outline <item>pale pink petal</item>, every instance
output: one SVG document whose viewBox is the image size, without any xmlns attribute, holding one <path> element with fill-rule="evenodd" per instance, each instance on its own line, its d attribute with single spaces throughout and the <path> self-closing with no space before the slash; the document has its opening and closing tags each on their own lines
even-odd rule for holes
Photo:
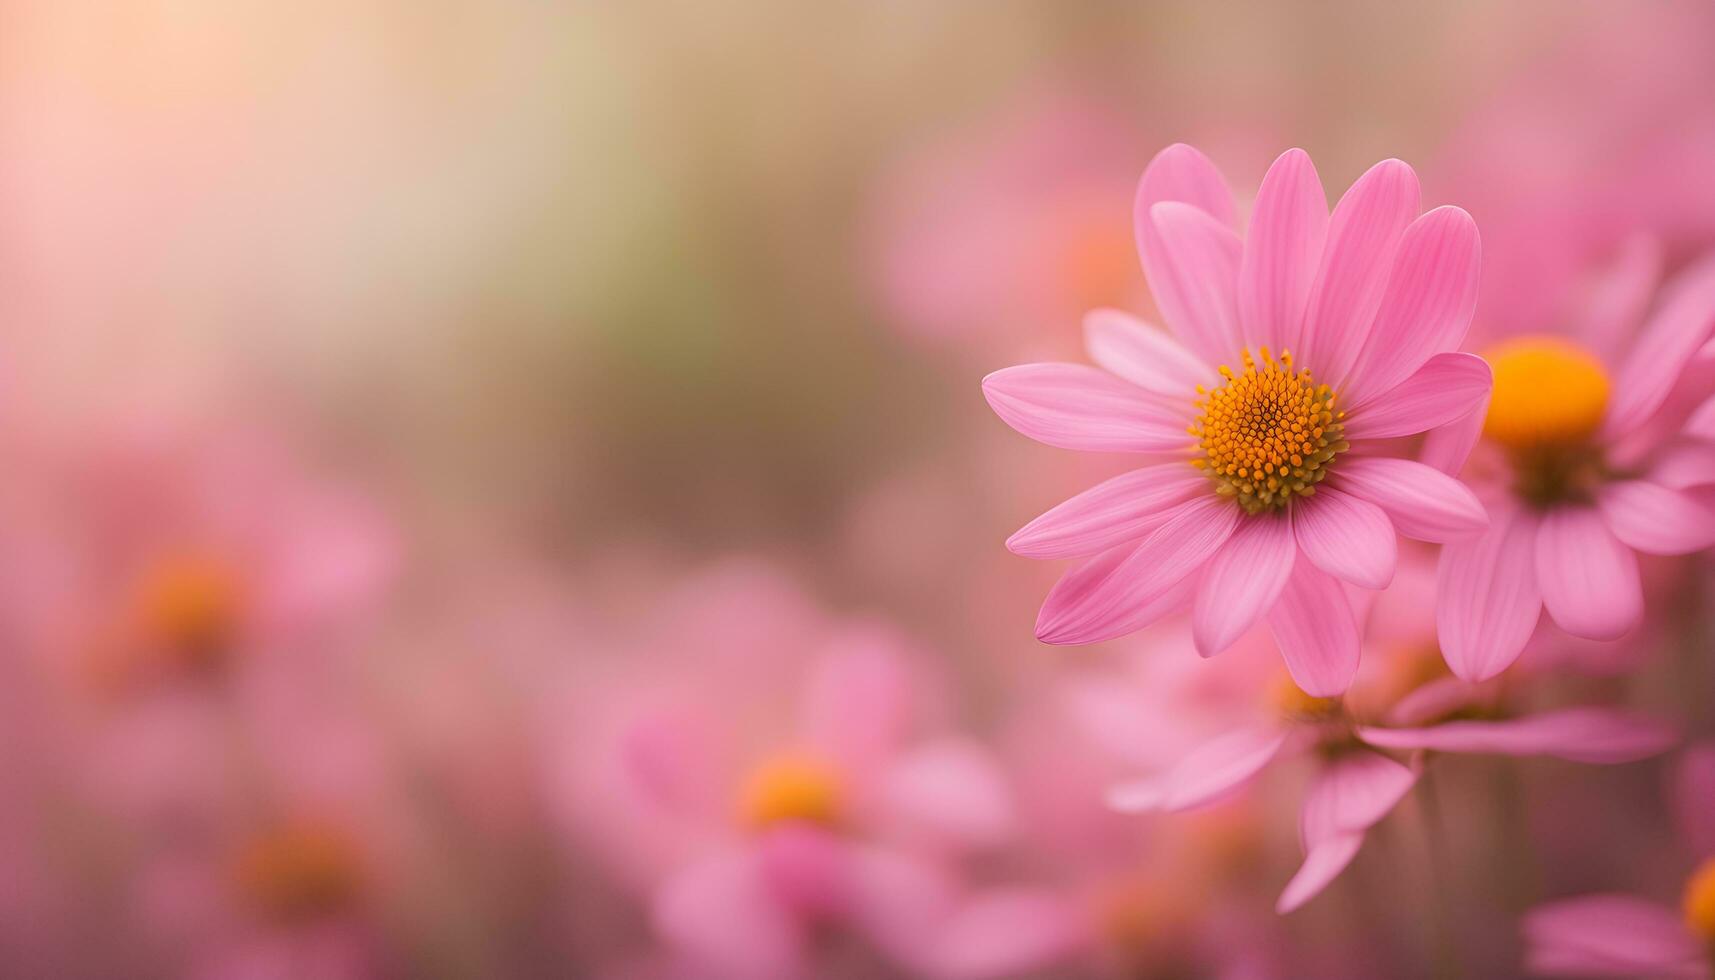
<svg viewBox="0 0 1715 980">
<path fill-rule="evenodd" d="M 1544 606 L 1557 625 L 1573 635 L 1593 640 L 1612 640 L 1624 635 L 1641 620 L 1643 609 L 1642 586 L 1635 554 L 1610 531 L 1599 510 L 1585 506 L 1556 507 L 1541 518 L 1536 547 L 1536 575 Z"/>
<path fill-rule="evenodd" d="M 1689 747 L 1682 755 L 1674 772 L 1671 799 L 1676 825 L 1682 837 L 1699 860 L 1715 856 L 1715 821 L 1710 820 L 1710 814 L 1715 813 L 1715 742 L 1705 741 Z"/>
<path fill-rule="evenodd" d="M 1298 546 L 1315 566 L 1342 580 L 1367 589 L 1384 589 L 1392 582 L 1397 556 L 1397 541 L 1393 527 L 1386 513 L 1374 503 L 1329 487 L 1323 487 L 1313 496 L 1294 506 L 1294 528 Z"/>
<path fill-rule="evenodd" d="M 1033 520 L 1006 541 L 1009 551 L 1028 558 L 1055 559 L 1093 555 L 1122 543 L 1140 539 L 1162 523 L 1177 506 L 1210 490 L 1208 475 L 1184 462 L 1174 462 L 1138 469 L 1113 478 L 1067 500 Z"/>
<path fill-rule="evenodd" d="M 1690 415 L 1681 429 L 1684 434 L 1691 437 L 1708 441 L 1715 441 L 1715 396 L 1701 403 Z"/>
<path fill-rule="evenodd" d="M 1053 589 L 1039 614 L 1035 635 L 1044 642 L 1058 644 L 1092 643 L 1130 633 L 1165 615 L 1187 593 L 1195 574 L 1235 530 L 1243 512 L 1231 501 L 1210 493 L 1179 506 L 1172 516 L 1100 578 L 1076 570 Z M 1106 554 L 1094 560 L 1105 564 Z"/>
<path fill-rule="evenodd" d="M 1397 700 L 1387 713 L 1386 718 L 1389 724 L 1397 726 L 1415 726 L 1441 718 L 1470 705 L 1475 700 L 1476 691 L 1472 685 L 1457 677 L 1450 676 L 1435 679 L 1421 685 Z"/>
<path fill-rule="evenodd" d="M 865 774 L 884 764 L 899 749 L 914 720 L 914 676 L 902 654 L 906 641 L 887 626 L 857 623 L 832 634 L 815 660 L 801 704 L 800 731 L 819 752 L 852 771 Z"/>
<path fill-rule="evenodd" d="M 1481 534 L 1489 525 L 1487 513 L 1475 494 L 1461 482 L 1436 469 L 1412 460 L 1378 456 L 1352 456 L 1339 460 L 1330 483 L 1353 496 L 1369 501 L 1383 510 L 1399 534 L 1420 540 L 1442 543 Z"/>
<path fill-rule="evenodd" d="M 1649 474 L 1650 481 L 1675 490 L 1684 490 L 1715 485 L 1715 446 L 1696 442 L 1692 442 L 1666 448 L 1657 459 Z"/>
<path fill-rule="evenodd" d="M 1519 756 L 1543 755 L 1592 764 L 1615 764 L 1632 762 L 1665 752 L 1679 740 L 1676 729 L 1655 719 L 1604 708 L 1575 708 L 1540 713 L 1522 718 L 1498 721 L 1457 720 L 1422 728 L 1389 729 L 1368 727 L 1359 729 L 1358 735 L 1370 744 L 1391 749 L 1424 749 L 1460 753 L 1485 753 Z"/>
<path fill-rule="evenodd" d="M 1596 894 L 1539 905 L 1524 916 L 1522 930 L 1527 948 L 1527 966 L 1533 970 L 1551 971 L 1565 975 L 1708 977 L 1709 969 L 1699 942 L 1683 925 L 1677 911 L 1654 902 L 1622 894 Z"/>
<path fill-rule="evenodd" d="M 1368 336 L 1383 295 L 1398 244 L 1407 226 L 1420 213 L 1420 195 L 1417 177 L 1407 164 L 1393 158 L 1376 164 L 1353 184 L 1335 207 L 1329 225 L 1326 244 L 1308 306 L 1297 361 L 1312 370 L 1316 376 L 1336 386 L 1346 378 Z"/>
<path fill-rule="evenodd" d="M 1084 320 L 1086 352 L 1096 364 L 1125 380 L 1157 394 L 1170 397 L 1195 399 L 1197 385 L 1211 386 L 1217 378 L 1214 371 L 1167 333 L 1126 313 L 1110 309 L 1098 309 L 1087 314 Z"/>
<path fill-rule="evenodd" d="M 1134 203 L 1134 228 L 1139 252 L 1152 295 L 1169 325 L 1179 332 L 1187 317 L 1185 300 L 1174 290 L 1175 281 L 1168 273 L 1167 251 L 1150 213 L 1155 204 L 1166 201 L 1178 201 L 1200 208 L 1228 227 L 1235 226 L 1234 208 L 1230 191 L 1217 169 L 1202 153 L 1185 144 L 1173 144 L 1153 157 L 1140 180 Z M 1209 363 L 1220 363 L 1233 353 L 1216 347 L 1204 335 L 1179 333 L 1180 340 Z"/>
<path fill-rule="evenodd" d="M 1217 738 L 1192 751 L 1164 776 L 1114 786 L 1108 793 L 1109 805 L 1123 812 L 1139 812 L 1156 809 L 1178 811 L 1199 807 L 1224 798 L 1251 780 L 1284 749 L 1292 733 L 1288 728 L 1272 725 L 1239 730 Z"/>
<path fill-rule="evenodd" d="M 1492 373 L 1486 361 L 1472 354 L 1458 352 L 1435 354 L 1407 380 L 1360 405 L 1349 409 L 1344 431 L 1350 440 L 1391 438 L 1428 431 L 1468 417 L 1488 396 L 1492 387 Z"/>
<path fill-rule="evenodd" d="M 1490 397 L 1486 395 L 1471 412 L 1445 425 L 1430 431 L 1425 435 L 1419 459 L 1423 463 L 1449 475 L 1458 475 L 1463 469 L 1470 455 L 1480 440 L 1489 407 Z"/>
<path fill-rule="evenodd" d="M 1087 909 L 1063 895 L 1043 889 L 997 887 L 968 898 L 942 928 L 930 975 L 955 980 L 985 980 L 1039 973 L 1057 966 L 1091 942 Z"/>
<path fill-rule="evenodd" d="M 1306 793 L 1300 815 L 1300 840 L 1307 853 L 1337 836 L 1366 831 L 1393 810 L 1415 784 L 1418 775 L 1412 769 L 1378 752 L 1362 749 L 1341 753 L 1329 761 L 1318 771 Z"/>
<path fill-rule="evenodd" d="M 1355 858 L 1364 840 L 1362 831 L 1337 835 L 1326 840 L 1308 852 L 1299 870 L 1289 882 L 1277 901 L 1276 912 L 1282 915 L 1292 912 L 1322 892 Z"/>
<path fill-rule="evenodd" d="M 1260 186 L 1245 243 L 1239 276 L 1238 305 L 1244 344 L 1249 348 L 1297 349 L 1310 290 L 1319 266 L 1328 225 L 1328 209 L 1324 191 L 1311 159 L 1302 149 L 1289 149 L 1274 161 Z"/>
<path fill-rule="evenodd" d="M 1504 670 L 1517 658 L 1536 626 L 1543 606 L 1536 578 L 1536 517 L 1520 508 L 1490 512 L 1492 525 L 1484 535 L 1444 545 L 1439 559 L 1437 619 L 1439 641 L 1447 663 L 1456 675 L 1470 682 L 1485 681 Z"/>
<path fill-rule="evenodd" d="M 1163 313 L 1177 335 L 1199 351 L 1229 351 L 1210 359 L 1213 363 L 1231 362 L 1243 346 L 1239 327 L 1236 300 L 1238 271 L 1243 245 L 1236 232 L 1196 206 L 1171 200 L 1154 205 L 1149 212 L 1164 250 L 1160 267 L 1151 273 L 1152 289 L 1158 278 L 1174 301 L 1174 308 L 1163 307 Z"/>
<path fill-rule="evenodd" d="M 1193 605 L 1193 636 L 1196 647 L 1202 656 L 1211 656 L 1231 646 L 1274 605 L 1293 567 L 1296 552 L 1291 521 L 1286 514 L 1257 516 L 1245 520 L 1205 568 Z"/>
<path fill-rule="evenodd" d="M 1015 366 L 989 374 L 983 381 L 984 395 L 998 416 L 1021 434 L 1054 447 L 1103 452 L 1161 452 L 1188 449 L 1194 442 L 1186 431 L 1189 419 L 1188 411 L 1180 411 L 1131 384 L 1104 371 L 1084 365 L 1045 363 Z"/>
<path fill-rule="evenodd" d="M 1703 258 L 1664 287 L 1656 310 L 1617 373 L 1603 433 L 1610 437 L 1624 435 L 1644 425 L 1663 403 L 1686 365 L 1715 329 L 1715 254 Z"/>
<path fill-rule="evenodd" d="M 1662 555 L 1688 554 L 1715 545 L 1715 511 L 1692 494 L 1643 480 L 1630 480 L 1609 484 L 1597 490 L 1597 502 L 1608 527 L 1621 542 L 1643 553 Z"/>
<path fill-rule="evenodd" d="M 663 940 L 706 970 L 719 975 L 777 978 L 795 977 L 803 973 L 804 939 L 798 923 L 773 893 L 753 855 L 744 851 L 725 852 L 687 866 L 662 886 L 652 901 L 652 923 Z"/>
<path fill-rule="evenodd" d="M 989 846 L 1001 842 L 1014 830 L 1014 810 L 1006 779 L 988 750 L 973 740 L 949 736 L 917 746 L 897 759 L 885 777 L 884 792 L 890 813 L 911 831 L 928 835 L 937 842 L 971 846 Z"/>
<path fill-rule="evenodd" d="M 1611 362 L 1611 355 L 1630 339 L 1642 321 L 1659 284 L 1665 259 L 1661 242 L 1653 236 L 1638 234 L 1623 241 L 1613 262 L 1590 280 L 1588 289 L 1574 301 L 1568 315 L 1574 320 L 1571 332 L 1605 361 Z"/>
<path fill-rule="evenodd" d="M 1317 697 L 1331 697 L 1343 693 L 1350 684 L 1359 663 L 1359 640 L 1355 613 L 1340 581 L 1304 563 L 1299 563 L 1267 619 L 1292 678 L 1304 692 Z"/>
<path fill-rule="evenodd" d="M 1476 304 L 1481 249 L 1476 224 L 1464 210 L 1446 205 L 1420 216 L 1406 229 L 1373 328 L 1342 394 L 1353 404 L 1359 404 L 1371 394 L 1384 391 L 1407 379 L 1435 354 L 1457 350 L 1466 335 Z"/>
<path fill-rule="evenodd" d="M 769 829 L 755 839 L 754 848 L 756 867 L 770 895 L 800 921 L 806 918 L 826 918 L 845 911 L 850 898 L 850 873 L 849 850 L 841 837 L 824 828 L 801 822 L 789 822 Z"/>
<path fill-rule="evenodd" d="M 898 964 L 914 967 L 932 962 L 940 927 L 956 909 L 956 889 L 948 874 L 938 865 L 911 857 L 896 849 L 876 846 L 853 845 L 848 847 L 847 920 L 852 930 Z"/>
</svg>

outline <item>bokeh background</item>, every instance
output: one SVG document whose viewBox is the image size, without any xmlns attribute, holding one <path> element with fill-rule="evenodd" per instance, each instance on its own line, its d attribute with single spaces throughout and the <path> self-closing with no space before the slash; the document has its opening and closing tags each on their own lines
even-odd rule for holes
<svg viewBox="0 0 1715 980">
<path fill-rule="evenodd" d="M 3 2 L 0 10 L 0 714 L 0 973 L 15 976 L 698 976 L 663 952 L 649 890 L 697 834 L 602 811 L 615 797 L 596 777 L 620 704 L 717 692 L 711 725 L 750 732 L 798 717 L 780 679 L 814 671 L 832 640 L 908 650 L 925 726 L 995 760 L 1009 812 L 986 851 L 956 865 L 963 886 L 1088 882 L 1137 871 L 1072 953 L 985 975 L 1507 976 L 1518 970 L 1514 916 L 1534 900 L 1594 886 L 1678 889 L 1664 768 L 1471 763 L 1441 786 L 1454 854 L 1426 858 L 1411 814 L 1317 905 L 1277 920 L 1272 896 L 1297 862 L 1291 785 L 1204 822 L 1115 818 L 1101 810 L 1103 779 L 1177 750 L 1137 725 L 1207 678 L 1180 630 L 1078 650 L 1043 647 L 1031 637 L 1037 603 L 1060 569 L 1007 554 L 1004 537 L 1050 504 L 1125 466 L 1030 445 L 991 416 L 977 389 L 983 373 L 1029 359 L 1079 359 L 1081 312 L 1096 305 L 1151 308 L 1130 241 L 1130 193 L 1150 156 L 1175 140 L 1200 146 L 1242 190 L 1288 145 L 1309 150 L 1332 194 L 1384 156 L 1411 161 L 1432 204 L 1462 204 L 1484 233 L 1479 331 L 1552 330 L 1580 276 L 1639 232 L 1659 237 L 1676 263 L 1715 242 L 1715 11 L 1704 3 L 608 3 L 531 0 Z M 1708 589 L 1690 560 L 1656 570 L 1667 583 L 1637 671 L 1574 681 L 1711 733 Z M 865 977 L 911 972 L 858 943 L 814 961 L 817 975 Z M 721 766 L 659 750 L 696 774 Z"/>
</svg>

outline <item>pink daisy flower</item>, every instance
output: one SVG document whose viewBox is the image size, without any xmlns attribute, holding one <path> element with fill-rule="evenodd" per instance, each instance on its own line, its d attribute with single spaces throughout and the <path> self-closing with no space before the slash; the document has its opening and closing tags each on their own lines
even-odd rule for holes
<svg viewBox="0 0 1715 980">
<path fill-rule="evenodd" d="M 1715 375 L 1715 255 L 1702 258 L 1656 293 L 1659 258 L 1646 247 L 1634 250 L 1602 284 L 1604 316 L 1591 318 L 1577 339 L 1544 336 L 1511 338 L 1488 353 L 1496 379 L 1488 409 L 1431 437 L 1429 453 L 1457 468 L 1471 451 L 1467 473 L 1495 518 L 1486 533 L 1448 545 L 1440 556 L 1439 638 L 1450 668 L 1469 681 L 1492 677 L 1512 664 L 1533 634 L 1543 609 L 1564 632 L 1591 640 L 1613 640 L 1633 630 L 1643 618 L 1644 596 L 1637 555 L 1682 555 L 1715 545 L 1715 508 L 1708 494 L 1715 483 L 1715 400 L 1707 401 Z"/>
<path fill-rule="evenodd" d="M 1291 149 L 1275 161 L 1261 184 L 1248 234 L 1240 237 L 1230 190 L 1209 159 L 1181 143 L 1159 153 L 1144 173 L 1136 197 L 1135 232 L 1147 279 L 1172 335 L 1115 310 L 1095 310 L 1086 320 L 1087 350 L 1100 367 L 1036 363 L 1002 370 L 984 379 L 985 396 L 999 416 L 1022 434 L 1058 448 L 1142 454 L 1151 464 L 1088 490 L 1034 520 L 1007 541 L 1014 553 L 1035 558 L 1092 557 L 1053 587 L 1038 617 L 1037 637 L 1049 643 L 1090 643 L 1131 633 L 1190 602 L 1196 647 L 1207 656 L 1224 649 L 1260 620 L 1268 622 L 1297 684 L 1314 696 L 1336 695 L 1348 686 L 1359 662 L 1357 621 L 1341 582 L 1378 590 L 1392 581 L 1398 533 L 1440 543 L 1483 530 L 1487 519 L 1475 495 L 1453 478 L 1399 454 L 1389 441 L 1451 423 L 1473 412 L 1489 394 L 1490 370 L 1478 356 L 1458 352 L 1474 309 L 1480 252 L 1476 226 L 1465 211 L 1445 206 L 1421 215 L 1417 176 L 1400 160 L 1382 161 L 1360 177 L 1329 215 L 1320 181 L 1307 154 Z"/>
</svg>

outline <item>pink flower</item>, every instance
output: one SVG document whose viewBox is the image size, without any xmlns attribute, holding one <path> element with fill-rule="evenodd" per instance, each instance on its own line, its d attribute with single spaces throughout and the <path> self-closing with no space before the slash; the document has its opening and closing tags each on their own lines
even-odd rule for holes
<svg viewBox="0 0 1715 980">
<path fill-rule="evenodd" d="M 1705 743 L 1688 750 L 1679 765 L 1675 804 L 1693 819 L 1684 829 L 1698 832 L 1686 840 L 1700 862 L 1685 884 L 1680 910 L 1625 894 L 1598 894 L 1550 902 L 1533 909 L 1522 922 L 1528 970 L 1563 976 L 1654 976 L 1680 978 L 1708 978 L 1715 975 L 1715 850 L 1708 836 L 1709 814 L 1715 811 L 1715 744 Z"/>
<path fill-rule="evenodd" d="M 1358 664 L 1358 630 L 1343 584 L 1382 589 L 1393 579 L 1398 533 L 1440 543 L 1483 530 L 1487 520 L 1475 495 L 1454 479 L 1398 454 L 1390 440 L 1434 429 L 1470 414 L 1488 396 L 1490 368 L 1474 355 L 1457 352 L 1474 309 L 1479 259 L 1478 231 L 1465 211 L 1447 206 L 1420 215 L 1417 176 L 1400 160 L 1379 162 L 1357 181 L 1330 214 L 1309 156 L 1295 149 L 1277 159 L 1262 182 L 1248 235 L 1239 236 L 1231 194 L 1208 158 L 1182 143 L 1158 153 L 1137 188 L 1135 231 L 1146 275 L 1172 336 L 1114 310 L 1095 310 L 1086 320 L 1087 349 L 1101 369 L 1071 364 L 1031 364 L 999 371 L 984 379 L 985 396 L 1002 419 L 1026 436 L 1064 449 L 1141 454 L 1152 464 L 1105 482 L 1042 515 L 1008 539 L 1014 553 L 1035 558 L 1093 557 L 1057 583 L 1040 611 L 1036 635 L 1049 643 L 1090 643 L 1131 633 L 1190 602 L 1197 649 L 1207 656 L 1226 648 L 1256 622 L 1267 621 L 1299 686 L 1317 696 L 1337 695 L 1349 685 Z"/>
<path fill-rule="evenodd" d="M 1633 630 L 1643 617 L 1644 595 L 1637 554 L 1676 555 L 1707 549 L 1715 540 L 1715 509 L 1709 495 L 1715 480 L 1715 399 L 1708 399 L 1715 372 L 1715 255 L 1703 257 L 1661 289 L 1645 319 L 1660 262 L 1647 243 L 1638 243 L 1639 256 L 1624 261 L 1602 292 L 1618 299 L 1588 324 L 1577 341 L 1555 337 L 1514 338 L 1488 352 L 1496 380 L 1488 409 L 1432 437 L 1430 453 L 1453 470 L 1480 434 L 1467 474 L 1483 495 L 1495 520 L 1485 534 L 1449 544 L 1441 553 L 1439 635 L 1450 668 L 1470 681 L 1492 677 L 1512 664 L 1535 629 L 1543 609 L 1568 634 L 1594 640 L 1613 640 Z"/>
</svg>

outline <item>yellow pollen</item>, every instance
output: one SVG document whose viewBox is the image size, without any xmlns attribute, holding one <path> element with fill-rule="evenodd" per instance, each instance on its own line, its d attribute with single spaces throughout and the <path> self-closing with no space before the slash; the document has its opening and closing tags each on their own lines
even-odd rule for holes
<svg viewBox="0 0 1715 980">
<path fill-rule="evenodd" d="M 1338 714 L 1341 709 L 1340 698 L 1315 697 L 1307 694 L 1287 675 L 1282 674 L 1272 691 L 1274 704 L 1281 714 L 1291 718 L 1308 719 L 1326 718 Z"/>
<path fill-rule="evenodd" d="M 1715 857 L 1705 861 L 1687 882 L 1683 898 L 1683 909 L 1684 919 L 1689 928 L 1704 938 L 1715 940 Z"/>
<path fill-rule="evenodd" d="M 312 822 L 298 822 L 280 826 L 253 839 L 239 855 L 235 875 L 241 893 L 262 913 L 278 921 L 300 921 L 339 910 L 349 904 L 360 890 L 361 874 L 356 848 L 348 836 L 333 826 Z"/>
<path fill-rule="evenodd" d="M 739 807 L 741 820 L 749 827 L 760 829 L 791 820 L 830 826 L 838 821 L 842 802 L 842 792 L 837 773 L 824 761 L 805 754 L 789 754 L 770 759 L 754 770 L 741 793 Z"/>
<path fill-rule="evenodd" d="M 136 586 L 133 609 L 146 639 L 160 645 L 167 654 L 185 661 L 187 665 L 208 665 L 223 654 L 238 630 L 244 598 L 237 578 L 225 564 L 202 556 L 183 556 L 166 559 L 149 569 Z"/>
<path fill-rule="evenodd" d="M 1531 337 L 1507 341 L 1484 354 L 1492 368 L 1494 381 L 1489 410 L 1484 423 L 1484 436 L 1514 451 L 1580 444 L 1594 434 L 1603 419 L 1612 385 L 1600 361 L 1582 347 L 1554 337 Z"/>
<path fill-rule="evenodd" d="M 1308 370 L 1293 370 L 1291 353 L 1283 350 L 1278 359 L 1262 347 L 1259 360 L 1246 350 L 1238 372 L 1224 365 L 1219 369 L 1224 381 L 1212 390 L 1199 388 L 1199 416 L 1188 431 L 1199 440 L 1202 457 L 1192 461 L 1215 480 L 1217 492 L 1234 498 L 1251 514 L 1283 508 L 1293 497 L 1312 496 L 1334 457 L 1349 447 L 1342 435 L 1344 412 L 1335 408 L 1335 393 L 1326 385 L 1317 385 Z"/>
</svg>

